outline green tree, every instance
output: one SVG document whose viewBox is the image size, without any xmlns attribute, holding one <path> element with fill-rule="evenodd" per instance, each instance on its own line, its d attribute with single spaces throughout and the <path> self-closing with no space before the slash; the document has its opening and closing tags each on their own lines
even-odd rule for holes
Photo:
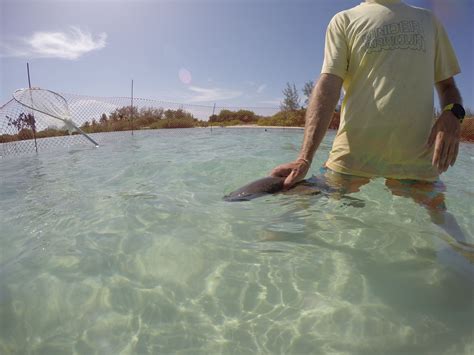
<svg viewBox="0 0 474 355">
<path fill-rule="evenodd" d="M 164 118 L 170 120 L 170 119 L 174 119 L 175 117 L 175 111 L 170 109 L 167 109 L 164 113 Z"/>
<path fill-rule="evenodd" d="M 257 122 L 258 117 L 253 111 L 247 110 L 243 110 L 233 111 L 224 109 L 219 112 L 219 115 L 211 115 L 209 118 L 209 122 L 229 123 L 230 122 L 239 121 L 236 123 L 248 123 Z"/>
<path fill-rule="evenodd" d="M 129 120 L 133 115 L 134 119 L 138 115 L 138 111 L 137 107 L 133 107 L 133 109 L 132 110 L 130 106 L 123 106 L 123 107 L 115 109 L 110 115 L 110 119 L 114 121 L 127 120 Z"/>
<path fill-rule="evenodd" d="M 300 100 L 298 92 L 294 83 L 292 87 L 287 81 L 287 87 L 283 90 L 283 94 L 284 98 L 283 101 L 280 106 L 281 111 L 294 111 L 299 109 L 300 107 Z"/>
<path fill-rule="evenodd" d="M 107 123 L 107 116 L 104 112 L 101 116 L 100 121 L 99 121 L 101 125 L 104 125 L 104 127 Z"/>
<path fill-rule="evenodd" d="M 21 113 L 16 120 L 6 116 L 8 119 L 8 125 L 10 126 L 14 126 L 18 131 L 19 132 L 22 130 L 27 129 L 31 129 L 34 133 L 36 130 L 36 121 L 33 115 L 29 114 Z"/>
<path fill-rule="evenodd" d="M 245 123 L 250 123 L 255 122 L 257 121 L 257 117 L 255 113 L 251 111 L 247 110 L 240 110 L 236 112 L 235 111 L 235 115 L 236 119 Z"/>
<path fill-rule="evenodd" d="M 309 81 L 305 83 L 303 88 L 302 91 L 306 98 L 305 101 L 305 106 L 307 106 L 309 102 L 314 85 L 314 83 L 313 81 Z"/>
<path fill-rule="evenodd" d="M 142 119 L 143 121 L 148 123 L 152 123 L 159 120 L 163 118 L 164 114 L 164 109 L 162 108 L 145 107 L 140 110 L 138 117 Z"/>
</svg>

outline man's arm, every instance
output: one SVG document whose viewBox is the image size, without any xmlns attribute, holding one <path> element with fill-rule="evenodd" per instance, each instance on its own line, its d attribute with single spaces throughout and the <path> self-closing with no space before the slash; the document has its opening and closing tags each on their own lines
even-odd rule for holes
<svg viewBox="0 0 474 355">
<path fill-rule="evenodd" d="M 462 104 L 462 99 L 453 77 L 444 80 L 439 82 L 435 84 L 438 95 L 440 102 L 442 108 L 451 103 L 455 103 Z"/>
<path fill-rule="evenodd" d="M 324 137 L 331 121 L 336 106 L 339 99 L 343 80 L 338 76 L 330 74 L 322 74 L 316 86 L 312 92 L 306 113 L 304 136 L 304 140 L 299 157 L 307 160 L 311 162 L 317 149 Z"/>
<path fill-rule="evenodd" d="M 286 189 L 304 178 L 309 169 L 312 160 L 316 151 L 325 135 L 331 121 L 337 102 L 338 102 L 343 81 L 340 77 L 330 74 L 321 74 L 320 78 L 311 95 L 306 113 L 304 136 L 302 147 L 299 156 L 295 161 L 277 166 L 271 173 L 272 176 L 277 176 L 286 177 L 284 185 Z"/>
<path fill-rule="evenodd" d="M 428 142 L 429 148 L 435 143 L 435 147 L 432 162 L 433 166 L 437 167 L 439 173 L 445 172 L 450 165 L 454 165 L 458 153 L 460 137 L 460 123 L 456 116 L 450 111 L 443 111 L 432 128 Z M 454 103 L 462 104 L 462 98 L 453 78 L 451 78 L 435 83 L 441 107 L 442 108 L 449 104 Z"/>
</svg>

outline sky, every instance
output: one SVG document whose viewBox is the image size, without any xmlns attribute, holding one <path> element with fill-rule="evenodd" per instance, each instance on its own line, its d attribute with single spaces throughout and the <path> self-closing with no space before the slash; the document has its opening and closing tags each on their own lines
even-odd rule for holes
<svg viewBox="0 0 474 355">
<path fill-rule="evenodd" d="M 287 81 L 294 84 L 300 91 L 308 80 L 317 80 L 322 65 L 325 33 L 328 22 L 336 12 L 358 5 L 362 0 L 154 0 L 0 0 L 0 104 L 7 102 L 14 90 L 28 86 L 25 63 L 30 63 L 32 85 L 63 93 L 71 93 L 95 96 L 130 96 L 130 80 L 134 79 L 134 96 L 187 104 L 252 107 L 279 107 Z M 455 78 L 464 99 L 465 106 L 474 109 L 474 26 L 472 20 L 474 0 L 404 0 L 408 4 L 431 9 L 441 20 L 447 31 L 458 57 L 462 73 Z"/>
</svg>

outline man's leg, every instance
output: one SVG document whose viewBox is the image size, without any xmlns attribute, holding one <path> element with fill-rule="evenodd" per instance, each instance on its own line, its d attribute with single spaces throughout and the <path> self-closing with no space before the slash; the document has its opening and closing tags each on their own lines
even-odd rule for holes
<svg viewBox="0 0 474 355">
<path fill-rule="evenodd" d="M 357 176 L 338 173 L 331 170 L 323 166 L 320 170 L 320 174 L 314 175 L 307 180 L 310 185 L 314 186 L 324 194 L 334 199 L 339 200 L 343 199 L 348 204 L 354 207 L 362 207 L 365 205 L 364 201 L 347 195 L 359 191 L 360 187 L 370 182 L 369 178 Z"/>
<path fill-rule="evenodd" d="M 370 182 L 370 178 L 351 175 L 339 173 L 325 167 L 320 169 L 321 175 L 311 177 L 311 180 L 314 180 L 326 190 L 331 196 L 331 197 L 340 198 L 344 195 L 352 193 L 358 192 L 362 186 Z"/>
<path fill-rule="evenodd" d="M 385 185 L 389 188 L 393 195 L 412 198 L 417 203 L 426 208 L 433 223 L 439 226 L 458 242 L 464 245 L 469 245 L 466 241 L 466 237 L 462 231 L 455 218 L 452 214 L 448 212 L 445 203 L 445 197 L 444 193 L 446 189 L 445 185 L 440 181 L 430 182 L 426 181 L 406 180 L 387 179 Z"/>
</svg>

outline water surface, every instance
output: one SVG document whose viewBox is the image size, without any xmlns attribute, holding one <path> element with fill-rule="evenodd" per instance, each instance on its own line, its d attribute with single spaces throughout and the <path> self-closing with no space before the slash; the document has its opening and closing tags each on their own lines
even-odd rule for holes
<svg viewBox="0 0 474 355">
<path fill-rule="evenodd" d="M 242 203 L 226 203 L 221 196 L 253 180 L 265 176 L 275 165 L 292 160 L 297 155 L 303 131 L 248 129 L 191 129 L 135 132 L 133 137 L 127 134 L 96 135 L 102 144 L 99 149 L 83 146 L 0 160 L 0 353 L 154 354 L 161 353 L 204 354 L 218 353 L 251 354 L 260 353 L 321 354 L 472 354 L 474 350 L 474 251 L 450 243 L 445 231 L 432 223 L 425 209 L 408 198 L 393 196 L 379 178 L 351 196 L 365 201 L 363 208 L 324 196 L 273 195 Z M 469 182 L 473 174 L 474 146 L 462 144 L 458 161 L 442 178 L 447 186 L 446 204 L 471 243 L 474 229 L 474 186 Z M 315 174 L 327 156 L 334 134 L 327 134 L 310 171 Z"/>
</svg>

